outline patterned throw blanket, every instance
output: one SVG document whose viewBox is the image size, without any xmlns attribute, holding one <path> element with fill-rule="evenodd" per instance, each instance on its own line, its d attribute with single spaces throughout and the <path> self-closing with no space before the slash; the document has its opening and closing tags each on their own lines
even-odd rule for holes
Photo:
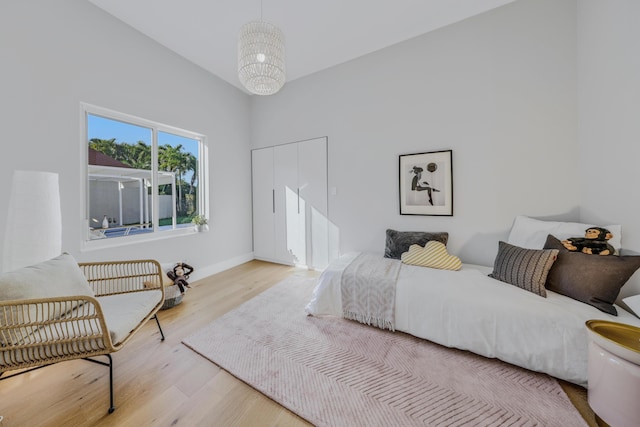
<svg viewBox="0 0 640 427">
<path fill-rule="evenodd" d="M 342 274 L 341 289 L 343 317 L 380 328 L 395 331 L 395 305 L 396 283 L 401 264 L 399 260 L 387 258 L 383 258 L 379 255 L 365 253 L 361 253 L 346 267 Z"/>
</svg>

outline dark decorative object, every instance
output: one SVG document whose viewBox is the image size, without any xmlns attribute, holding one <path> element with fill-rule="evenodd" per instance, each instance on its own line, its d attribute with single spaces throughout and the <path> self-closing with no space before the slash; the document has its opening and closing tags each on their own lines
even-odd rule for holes
<svg viewBox="0 0 640 427">
<path fill-rule="evenodd" d="M 405 215 L 432 215 L 453 216 L 452 161 L 452 150 L 441 151 L 401 155 L 399 157 L 399 180 L 400 214 Z"/>
<path fill-rule="evenodd" d="M 402 253 L 407 252 L 412 244 L 417 244 L 423 247 L 425 246 L 427 242 L 433 240 L 438 241 L 446 245 L 448 240 L 448 232 L 415 232 L 411 231 L 405 232 L 398 231 L 391 229 L 386 229 L 386 235 L 385 252 L 384 256 L 387 258 L 401 259 Z"/>
<path fill-rule="evenodd" d="M 186 288 L 191 288 L 187 280 L 194 269 L 188 264 L 180 262 L 175 265 L 172 270 L 167 271 L 166 274 L 167 278 L 174 282 L 173 284 L 165 287 L 165 300 L 161 309 L 168 309 L 180 304 L 182 301 Z"/>
<path fill-rule="evenodd" d="M 167 276 L 174 281 L 174 285 L 178 286 L 179 289 L 182 294 L 185 292 L 185 288 L 191 288 L 187 280 L 193 271 L 193 267 L 185 263 L 177 263 L 174 267 L 172 271 L 167 272 Z"/>
<path fill-rule="evenodd" d="M 613 238 L 613 234 L 607 229 L 599 227 L 592 227 L 585 230 L 585 237 L 573 237 L 561 241 L 564 247 L 570 251 L 575 251 L 587 254 L 592 254 L 604 256 L 615 254 L 615 248 L 607 242 Z"/>
</svg>

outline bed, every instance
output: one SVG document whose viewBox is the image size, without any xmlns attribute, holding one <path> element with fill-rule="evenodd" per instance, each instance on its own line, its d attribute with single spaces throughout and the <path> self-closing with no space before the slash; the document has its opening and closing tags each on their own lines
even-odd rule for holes
<svg viewBox="0 0 640 427">
<path fill-rule="evenodd" d="M 456 271 L 409 265 L 400 262 L 397 277 L 394 310 L 394 329 L 446 346 L 470 351 L 486 357 L 495 358 L 528 369 L 544 373 L 583 386 L 587 385 L 588 338 L 585 323 L 589 319 L 603 319 L 640 326 L 640 319 L 616 304 L 617 317 L 593 306 L 548 289 L 545 298 L 489 276 L 495 267 L 464 264 Z M 341 287 L 343 272 L 361 253 L 353 252 L 344 255 L 331 263 L 322 273 L 306 308 L 307 314 L 317 316 L 343 316 Z"/>
</svg>

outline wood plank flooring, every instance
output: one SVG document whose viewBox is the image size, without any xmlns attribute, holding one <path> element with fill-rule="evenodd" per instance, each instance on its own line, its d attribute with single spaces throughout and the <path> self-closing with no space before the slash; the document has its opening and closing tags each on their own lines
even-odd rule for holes
<svg viewBox="0 0 640 427">
<path fill-rule="evenodd" d="M 317 272 L 258 261 L 252 261 L 193 283 L 181 304 L 158 314 L 167 339 L 162 343 L 155 321 L 149 321 L 122 350 L 112 355 L 115 364 L 114 373 L 115 412 L 108 415 L 108 368 L 81 360 L 61 363 L 13 378 L 0 381 L 0 415 L 4 416 L 3 427 L 32 426 L 253 426 L 310 426 L 307 422 L 237 379 L 181 344 L 181 340 L 230 310 L 291 275 L 317 276 Z M 591 425 L 595 425 L 583 389 L 565 384 L 572 399 Z"/>
</svg>

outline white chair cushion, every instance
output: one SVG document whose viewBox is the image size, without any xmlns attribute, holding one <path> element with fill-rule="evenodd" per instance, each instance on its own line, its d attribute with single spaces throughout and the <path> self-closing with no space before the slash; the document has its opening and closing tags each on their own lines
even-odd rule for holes
<svg viewBox="0 0 640 427">
<path fill-rule="evenodd" d="M 104 296 L 97 298 L 103 311 L 106 323 L 109 330 L 112 342 L 116 345 L 126 338 L 153 309 L 162 299 L 162 292 L 159 290 L 148 291 Z"/>
</svg>

